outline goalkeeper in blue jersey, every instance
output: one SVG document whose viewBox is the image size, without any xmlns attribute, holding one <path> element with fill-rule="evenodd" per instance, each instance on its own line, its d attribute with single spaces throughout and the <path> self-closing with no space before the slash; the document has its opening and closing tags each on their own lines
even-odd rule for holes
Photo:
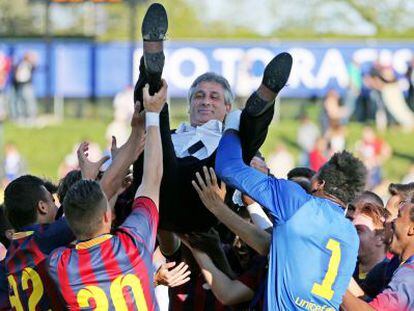
<svg viewBox="0 0 414 311">
<path fill-rule="evenodd" d="M 274 223 L 265 302 L 268 310 L 338 310 L 355 268 L 359 244 L 358 236 L 353 225 L 345 216 L 346 206 L 358 194 L 364 189 L 366 170 L 362 163 L 346 151 L 334 155 L 319 171 L 312 180 L 312 195 L 307 193 L 296 183 L 264 174 L 248 166 L 243 162 L 240 141 L 238 134 L 239 113 L 235 112 L 229 115 L 226 121 L 226 130 L 219 144 L 216 161 L 216 173 L 227 185 L 235 188 L 246 194 L 263 206 L 271 215 Z"/>
</svg>

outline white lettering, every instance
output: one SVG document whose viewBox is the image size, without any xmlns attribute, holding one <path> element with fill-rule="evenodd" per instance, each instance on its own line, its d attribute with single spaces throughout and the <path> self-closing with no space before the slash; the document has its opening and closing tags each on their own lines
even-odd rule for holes
<svg viewBox="0 0 414 311">
<path fill-rule="evenodd" d="M 328 49 L 322 61 L 322 63 L 316 79 L 317 81 L 317 87 L 322 89 L 326 87 L 331 79 L 336 79 L 339 86 L 343 88 L 347 87 L 348 83 L 348 75 L 347 68 L 342 55 L 338 49 Z"/>
</svg>

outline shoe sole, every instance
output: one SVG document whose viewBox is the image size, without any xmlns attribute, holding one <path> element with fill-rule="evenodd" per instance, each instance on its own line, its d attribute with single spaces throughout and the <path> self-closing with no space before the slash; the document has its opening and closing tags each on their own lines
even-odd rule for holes
<svg viewBox="0 0 414 311">
<path fill-rule="evenodd" d="M 277 94 L 279 93 L 281 89 L 285 86 L 288 80 L 291 71 L 292 65 L 292 56 L 288 53 L 284 52 L 279 54 L 275 57 L 272 60 L 266 67 L 264 73 L 262 83 L 267 87 Z"/>
<path fill-rule="evenodd" d="M 165 9 L 162 5 L 158 3 L 153 3 L 148 9 L 144 17 L 142 25 L 142 36 L 144 41 L 160 41 L 164 40 L 166 33 L 168 29 L 168 19 L 167 14 Z"/>
<path fill-rule="evenodd" d="M 288 53 L 284 52 L 279 54 L 272 59 L 270 63 L 266 67 L 263 76 L 262 83 L 268 88 L 274 92 L 277 96 L 280 91 L 286 84 L 288 80 L 291 71 L 292 63 L 292 56 Z M 248 100 L 245 108 L 249 114 L 253 116 L 257 116 L 265 112 L 270 106 L 274 104 L 274 101 L 267 102 L 262 99 L 258 96 L 257 92 L 254 92 Z"/>
</svg>

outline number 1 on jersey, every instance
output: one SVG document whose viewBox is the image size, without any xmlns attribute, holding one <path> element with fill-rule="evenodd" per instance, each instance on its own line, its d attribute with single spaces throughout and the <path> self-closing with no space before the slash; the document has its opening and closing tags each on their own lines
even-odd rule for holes
<svg viewBox="0 0 414 311">
<path fill-rule="evenodd" d="M 327 242 L 326 248 L 332 252 L 331 257 L 329 263 L 327 272 L 322 282 L 322 284 L 314 283 L 311 293 L 324 298 L 328 300 L 331 300 L 334 294 L 332 287 L 334 283 L 338 273 L 339 266 L 341 259 L 341 252 L 340 243 L 333 239 L 329 239 L 328 244 Z"/>
</svg>

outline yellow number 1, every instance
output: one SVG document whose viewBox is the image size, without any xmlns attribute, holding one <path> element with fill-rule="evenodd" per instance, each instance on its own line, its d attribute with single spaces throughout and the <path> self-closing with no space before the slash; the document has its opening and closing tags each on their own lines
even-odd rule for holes
<svg viewBox="0 0 414 311">
<path fill-rule="evenodd" d="M 312 294 L 314 294 L 324 298 L 328 300 L 331 300 L 334 294 L 332 287 L 334 283 L 338 273 L 339 266 L 341 259 L 341 252 L 340 243 L 333 239 L 329 239 L 326 248 L 332 252 L 332 254 L 329 263 L 327 272 L 321 284 L 315 283 L 312 288 Z"/>
</svg>

